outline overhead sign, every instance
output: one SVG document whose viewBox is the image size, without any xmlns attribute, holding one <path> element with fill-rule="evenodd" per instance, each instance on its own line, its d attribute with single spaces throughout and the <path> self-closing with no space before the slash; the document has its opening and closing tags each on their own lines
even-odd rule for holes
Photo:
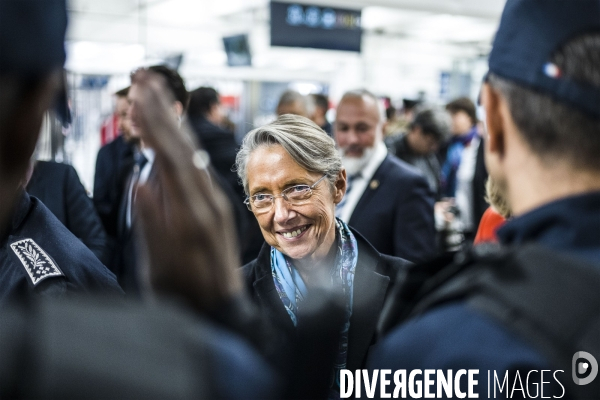
<svg viewBox="0 0 600 400">
<path fill-rule="evenodd" d="M 356 10 L 335 8 L 295 3 L 271 2 L 271 46 L 302 47 L 360 52 L 362 35 L 361 20 L 361 10 Z"/>
<path fill-rule="evenodd" d="M 225 49 L 227 56 L 227 60 L 228 66 L 251 66 L 251 55 L 248 42 L 248 36 L 244 34 L 245 35 L 240 35 L 225 37 L 223 37 L 223 41 Z"/>
</svg>

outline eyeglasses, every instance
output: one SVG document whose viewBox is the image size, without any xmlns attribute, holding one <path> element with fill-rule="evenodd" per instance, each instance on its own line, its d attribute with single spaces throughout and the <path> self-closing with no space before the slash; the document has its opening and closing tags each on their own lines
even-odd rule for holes
<svg viewBox="0 0 600 400">
<path fill-rule="evenodd" d="M 256 194 L 245 199 L 244 202 L 249 210 L 257 213 L 261 213 L 269 211 L 273 205 L 275 198 L 280 197 L 292 205 L 301 205 L 307 202 L 313 194 L 313 190 L 328 174 L 325 174 L 312 185 L 296 185 L 283 190 L 280 195 L 262 194 L 263 193 Z"/>
</svg>

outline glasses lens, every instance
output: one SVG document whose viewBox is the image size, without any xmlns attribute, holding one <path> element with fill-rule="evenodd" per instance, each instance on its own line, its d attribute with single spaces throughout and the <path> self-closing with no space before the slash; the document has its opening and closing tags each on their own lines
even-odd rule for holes
<svg viewBox="0 0 600 400">
<path fill-rule="evenodd" d="M 253 197 L 252 205 L 253 203 L 254 208 L 259 209 L 263 209 L 271 206 L 272 204 L 272 198 L 271 196 L 263 195 L 257 195 Z"/>
<path fill-rule="evenodd" d="M 293 203 L 301 202 L 310 198 L 312 194 L 310 187 L 306 185 L 298 185 L 288 189 L 285 194 L 288 200 Z"/>
</svg>

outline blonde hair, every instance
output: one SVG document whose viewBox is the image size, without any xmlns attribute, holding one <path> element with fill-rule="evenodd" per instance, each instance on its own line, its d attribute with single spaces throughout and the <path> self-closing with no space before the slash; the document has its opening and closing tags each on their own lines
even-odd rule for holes
<svg viewBox="0 0 600 400">
<path fill-rule="evenodd" d="M 504 188 L 489 176 L 486 182 L 486 195 L 485 199 L 500 215 L 506 219 L 510 218 L 512 213 Z"/>
</svg>

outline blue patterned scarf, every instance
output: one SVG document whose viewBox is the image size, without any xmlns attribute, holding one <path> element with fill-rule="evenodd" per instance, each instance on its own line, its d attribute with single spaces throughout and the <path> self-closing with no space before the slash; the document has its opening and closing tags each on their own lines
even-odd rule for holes
<svg viewBox="0 0 600 400">
<path fill-rule="evenodd" d="M 332 286 L 336 288 L 341 288 L 346 300 L 345 320 L 340 333 L 340 341 L 334 367 L 334 380 L 331 385 L 329 399 L 339 398 L 339 380 L 340 370 L 346 367 L 348 344 L 348 336 L 353 303 L 353 286 L 358 254 L 356 239 L 346 224 L 341 219 L 336 219 L 337 239 L 338 249 L 330 277 Z M 307 288 L 300 275 L 289 259 L 276 249 L 271 247 L 271 268 L 275 286 L 281 300 L 293 323 L 297 326 L 297 315 L 298 308 L 307 294 Z"/>
</svg>

